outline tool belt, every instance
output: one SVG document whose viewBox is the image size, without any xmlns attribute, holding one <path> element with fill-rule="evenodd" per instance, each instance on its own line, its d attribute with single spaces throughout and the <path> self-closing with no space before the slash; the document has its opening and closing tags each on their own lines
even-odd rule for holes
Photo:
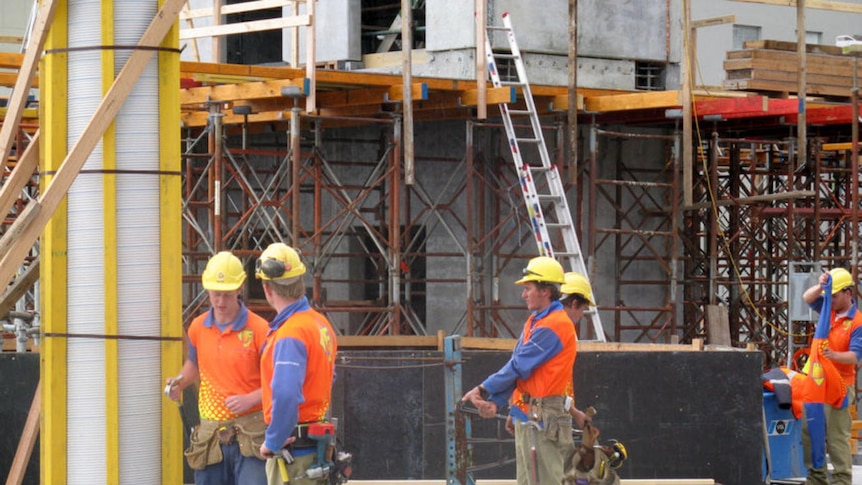
<svg viewBox="0 0 862 485">
<path fill-rule="evenodd" d="M 229 445 L 237 442 L 242 456 L 264 459 L 260 454 L 260 448 L 264 441 L 266 427 L 261 410 L 226 421 L 202 420 L 200 424 L 195 427 L 190 437 L 190 446 L 184 452 L 190 468 L 197 470 L 201 470 L 210 465 L 223 462 L 223 455 L 220 445 Z"/>
<path fill-rule="evenodd" d="M 308 436 L 309 425 L 312 424 L 325 421 L 318 421 L 314 422 L 298 423 L 290 435 L 296 439 L 294 441 L 285 447 L 290 451 L 297 449 L 302 449 L 316 447 L 317 445 L 317 441 Z"/>
<path fill-rule="evenodd" d="M 532 397 L 524 392 L 521 397 L 522 403 L 526 405 L 528 418 L 532 421 L 541 423 L 544 436 L 547 440 L 564 445 L 573 445 L 572 426 L 572 419 L 568 409 L 566 409 L 566 396 L 560 395 L 541 397 Z"/>
</svg>

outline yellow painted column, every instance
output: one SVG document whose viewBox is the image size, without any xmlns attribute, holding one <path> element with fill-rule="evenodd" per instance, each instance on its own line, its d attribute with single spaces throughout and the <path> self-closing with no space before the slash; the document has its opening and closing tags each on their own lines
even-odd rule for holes
<svg viewBox="0 0 862 485">
<path fill-rule="evenodd" d="M 180 108 L 180 57 L 178 52 L 166 50 L 159 52 L 160 172 L 160 193 L 161 207 L 160 222 L 161 256 L 161 293 L 162 335 L 168 337 L 161 344 L 162 359 L 162 376 L 169 377 L 176 375 L 183 363 L 182 272 L 182 206 Z M 165 397 L 162 401 L 162 468 L 163 484 L 182 484 L 183 472 L 183 424 L 176 404 Z M 176 22 L 161 46 L 170 49 L 177 49 L 179 45 L 179 28 Z"/>
<path fill-rule="evenodd" d="M 67 2 L 59 2 L 46 42 L 46 53 L 41 60 L 39 70 L 40 108 L 40 148 L 41 192 L 51 183 L 52 175 L 66 155 L 67 121 L 67 53 L 51 51 L 67 47 Z M 41 484 L 66 483 L 66 399 L 66 338 L 44 337 L 40 347 L 42 392 L 41 407 L 40 466 Z M 66 202 L 64 201 L 58 208 L 41 237 L 40 250 L 40 279 L 41 325 L 45 334 L 63 334 L 67 332 L 66 249 L 67 232 L 66 221 Z"/>
</svg>

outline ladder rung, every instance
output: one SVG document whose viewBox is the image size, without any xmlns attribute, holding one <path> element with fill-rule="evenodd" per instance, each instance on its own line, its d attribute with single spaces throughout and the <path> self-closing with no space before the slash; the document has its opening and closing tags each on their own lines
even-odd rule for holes
<svg viewBox="0 0 862 485">
<path fill-rule="evenodd" d="M 541 143 L 542 140 L 538 138 L 517 138 L 516 136 L 515 140 L 519 143 L 534 143 L 536 144 Z"/>
<path fill-rule="evenodd" d="M 529 169 L 531 173 L 535 173 L 546 172 L 551 169 L 549 168 L 551 167 L 537 166 L 527 165 L 528 170 Z"/>
<path fill-rule="evenodd" d="M 500 31 L 511 31 L 512 29 L 508 27 L 504 26 L 495 26 L 489 25 L 485 27 L 489 30 Z"/>
<path fill-rule="evenodd" d="M 530 110 L 513 110 L 511 109 L 508 111 L 510 115 L 529 116 L 533 114 L 534 112 Z"/>
<path fill-rule="evenodd" d="M 513 86 L 522 87 L 526 86 L 526 84 L 518 81 L 502 81 L 501 79 L 500 84 L 503 86 Z"/>
<path fill-rule="evenodd" d="M 567 252 L 555 251 L 554 254 L 555 257 L 579 257 L 581 253 L 579 252 Z"/>
<path fill-rule="evenodd" d="M 501 59 L 503 59 L 514 60 L 519 58 L 519 56 L 509 53 L 502 53 L 497 52 L 493 53 L 494 58 Z"/>
<path fill-rule="evenodd" d="M 561 199 L 561 195 L 551 194 L 537 194 L 537 197 L 541 200 L 559 200 Z"/>
</svg>

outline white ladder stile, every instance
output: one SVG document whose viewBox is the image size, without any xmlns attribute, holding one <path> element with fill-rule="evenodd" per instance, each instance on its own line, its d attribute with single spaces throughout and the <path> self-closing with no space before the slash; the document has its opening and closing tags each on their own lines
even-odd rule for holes
<svg viewBox="0 0 862 485">
<path fill-rule="evenodd" d="M 526 75 L 526 71 L 508 13 L 503 13 L 503 26 L 488 26 L 485 38 L 485 49 L 489 75 L 494 87 L 515 86 L 521 89 L 526 109 L 513 109 L 505 102 L 499 106 L 515 168 L 538 249 L 540 255 L 561 258 L 568 263 L 568 269 L 589 277 L 566 197 L 564 184 L 557 166 L 551 163 L 538 114 Z M 597 341 L 607 341 L 596 306 L 590 306 L 586 314 L 593 326 L 593 332 Z M 511 53 L 493 52 L 490 41 L 490 34 L 493 30 L 506 34 Z M 502 81 L 499 69 L 501 60 L 513 62 L 517 76 L 517 81 Z M 553 222 L 545 219 L 543 206 L 550 209 L 554 216 Z M 562 240 L 564 247 L 554 250 L 553 243 Z M 515 124 L 514 119 L 523 122 L 529 119 L 529 125 Z M 528 150 L 529 154 L 525 155 L 524 150 Z"/>
</svg>

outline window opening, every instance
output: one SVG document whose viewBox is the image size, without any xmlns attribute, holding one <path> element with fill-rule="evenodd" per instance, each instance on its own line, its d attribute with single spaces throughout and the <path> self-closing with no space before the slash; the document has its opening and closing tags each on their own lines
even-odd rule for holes
<svg viewBox="0 0 862 485">
<path fill-rule="evenodd" d="M 656 91 L 665 89 L 665 65 L 660 63 L 637 61 L 635 68 L 635 88 L 641 90 Z"/>
<path fill-rule="evenodd" d="M 362 54 L 382 53 L 402 50 L 401 29 L 401 2 L 390 0 L 362 0 L 361 19 Z M 425 11 L 425 0 L 412 0 L 413 27 L 412 31 L 413 43 L 410 49 L 420 49 L 425 47 L 425 30 L 426 26 Z"/>
</svg>

